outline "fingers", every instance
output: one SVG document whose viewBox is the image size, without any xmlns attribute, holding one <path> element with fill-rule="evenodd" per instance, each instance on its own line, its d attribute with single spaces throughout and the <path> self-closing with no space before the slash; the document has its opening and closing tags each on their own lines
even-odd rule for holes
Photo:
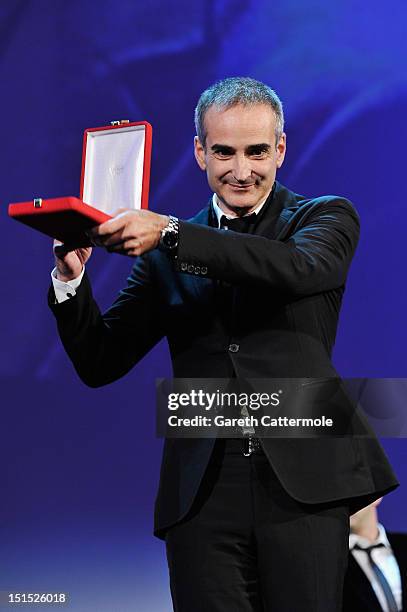
<svg viewBox="0 0 407 612">
<path fill-rule="evenodd" d="M 68 252 L 65 247 L 64 244 L 61 243 L 59 244 L 54 245 L 53 250 L 55 255 L 59 256 L 63 256 L 64 255 Z"/>
<path fill-rule="evenodd" d="M 68 253 L 75 250 L 75 246 L 68 245 L 58 241 L 54 241 L 53 250 L 55 255 L 59 257 L 63 257 L 64 256 Z"/>
<path fill-rule="evenodd" d="M 160 234 L 162 223 L 161 216 L 149 211 L 118 209 L 113 218 L 89 230 L 87 234 L 93 245 L 105 247 L 108 251 L 133 256 L 137 256 L 156 247 Z"/>
<path fill-rule="evenodd" d="M 114 212 L 113 217 L 116 217 L 121 214 L 125 212 L 129 212 L 129 209 L 123 208 L 125 207 L 120 207 Z"/>
<path fill-rule="evenodd" d="M 93 238 L 97 245 L 107 247 L 118 245 L 123 243 L 126 239 L 130 239 L 130 236 L 126 235 L 125 228 L 117 231 L 110 235 L 100 236 Z"/>
<path fill-rule="evenodd" d="M 124 229 L 129 222 L 131 217 L 131 221 L 134 221 L 134 213 L 137 211 L 129 211 L 124 208 L 123 212 L 118 213 L 115 217 L 89 230 L 90 237 L 96 238 L 100 237 L 109 236 Z"/>
<path fill-rule="evenodd" d="M 143 245 L 143 241 L 140 239 L 130 239 L 118 244 L 113 245 L 106 247 L 106 251 L 131 256 L 136 256 L 140 255 L 144 252 Z"/>
<path fill-rule="evenodd" d="M 66 253 L 64 245 L 62 242 L 56 239 L 54 239 L 53 244 L 53 251 L 56 256 L 60 256 Z"/>
<path fill-rule="evenodd" d="M 125 212 L 118 216 L 88 231 L 88 235 L 91 241 L 97 246 L 109 247 L 121 244 L 126 240 L 136 239 L 136 233 L 142 228 L 135 219 L 133 214 L 128 214 L 129 211 L 125 210 Z"/>
</svg>

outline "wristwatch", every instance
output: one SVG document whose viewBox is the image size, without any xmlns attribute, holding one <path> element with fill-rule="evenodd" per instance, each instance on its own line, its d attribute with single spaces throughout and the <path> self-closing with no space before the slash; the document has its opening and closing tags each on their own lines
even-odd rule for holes
<svg viewBox="0 0 407 612">
<path fill-rule="evenodd" d="M 178 218 L 170 215 L 169 218 L 169 222 L 165 228 L 161 230 L 161 235 L 158 246 L 159 250 L 173 254 L 175 254 L 177 250 L 179 239 L 179 223 Z"/>
</svg>

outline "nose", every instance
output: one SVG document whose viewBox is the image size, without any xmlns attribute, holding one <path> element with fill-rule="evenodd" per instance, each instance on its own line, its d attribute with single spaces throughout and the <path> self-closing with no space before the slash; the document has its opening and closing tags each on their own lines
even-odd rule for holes
<svg viewBox="0 0 407 612">
<path fill-rule="evenodd" d="M 246 180 L 250 178 L 251 174 L 250 162 L 246 156 L 244 154 L 240 155 L 235 155 L 234 160 L 232 171 L 233 175 L 237 181 L 241 182 L 245 182 Z"/>
</svg>

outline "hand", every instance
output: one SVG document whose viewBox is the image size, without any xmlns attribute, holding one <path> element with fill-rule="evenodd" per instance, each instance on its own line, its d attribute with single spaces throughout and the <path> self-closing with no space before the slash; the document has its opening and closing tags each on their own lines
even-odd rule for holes
<svg viewBox="0 0 407 612">
<path fill-rule="evenodd" d="M 78 277 L 82 271 L 84 265 L 88 260 L 92 251 L 92 247 L 71 250 L 62 243 L 60 241 L 54 240 L 53 248 L 55 259 L 55 263 L 57 271 L 57 278 L 62 281 L 65 282 L 72 280 Z"/>
<path fill-rule="evenodd" d="M 133 257 L 138 256 L 157 247 L 161 234 L 161 230 L 165 228 L 169 222 L 169 217 L 146 210 L 138 210 L 118 209 L 114 217 L 89 231 L 88 234 L 95 245 L 103 246 L 110 252 L 115 252 Z"/>
</svg>

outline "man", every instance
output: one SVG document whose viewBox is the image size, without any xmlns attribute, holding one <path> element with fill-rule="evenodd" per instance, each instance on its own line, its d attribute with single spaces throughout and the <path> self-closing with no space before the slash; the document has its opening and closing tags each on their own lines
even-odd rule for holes
<svg viewBox="0 0 407 612">
<path fill-rule="evenodd" d="M 387 533 L 384 527 L 378 521 L 377 507 L 382 499 L 378 499 L 367 507 L 354 514 L 350 520 L 351 533 L 349 539 L 349 564 L 345 579 L 343 612 L 395 612 L 406 609 L 407 595 L 407 534 L 401 533 Z"/>
<path fill-rule="evenodd" d="M 296 195 L 274 180 L 284 160 L 286 144 L 282 106 L 277 94 L 264 84 L 249 78 L 230 78 L 215 84 L 203 93 L 196 108 L 195 156 L 214 194 L 209 204 L 188 222 L 147 211 L 119 211 L 116 217 L 91 231 L 94 242 L 110 251 L 137 257 L 127 286 L 103 317 L 95 303 L 84 267 L 92 249 L 66 252 L 63 246 L 56 247 L 56 266 L 49 299 L 64 345 L 81 379 L 92 387 L 107 384 L 128 372 L 164 335 L 168 338 L 175 378 L 214 378 L 337 377 L 330 359 L 345 282 L 359 233 L 358 217 L 348 200 L 333 196 L 311 199 Z M 331 439 L 266 439 L 260 440 L 166 439 L 155 515 L 155 534 L 166 540 L 174 609 L 178 612 L 252 612 L 262 610 L 327 612 L 341 610 L 342 586 L 346 566 L 350 508 L 353 512 L 398 485 L 377 440 Z"/>
</svg>

